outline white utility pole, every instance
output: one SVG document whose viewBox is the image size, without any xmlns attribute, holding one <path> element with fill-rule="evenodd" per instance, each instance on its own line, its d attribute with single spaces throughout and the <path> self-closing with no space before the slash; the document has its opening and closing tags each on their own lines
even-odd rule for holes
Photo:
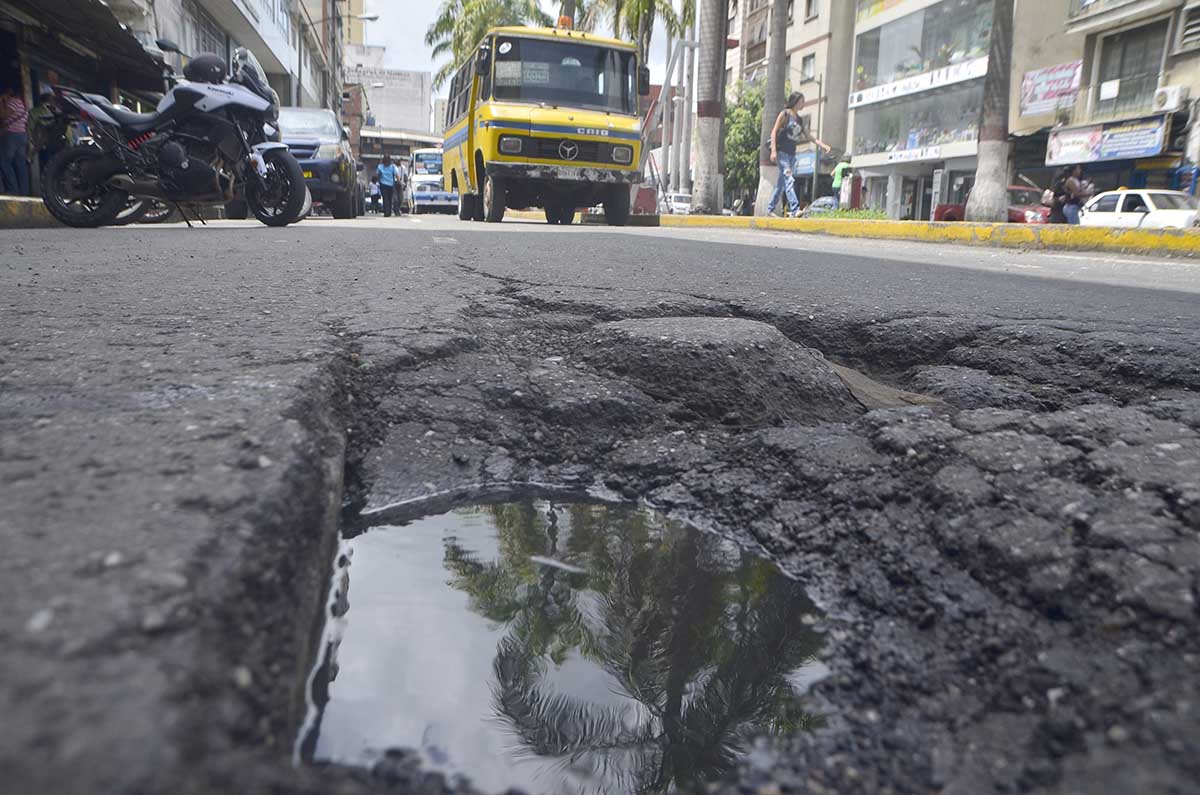
<svg viewBox="0 0 1200 795">
<path fill-rule="evenodd" d="M 688 194 L 691 190 L 691 151 L 693 120 L 693 110 L 695 75 L 695 47 L 690 47 L 687 52 L 686 65 L 686 82 L 682 132 L 678 145 L 680 150 L 679 161 L 681 165 L 677 172 L 681 175 L 681 189 Z M 696 42 L 698 38 L 697 23 L 694 17 L 690 37 L 692 42 Z"/>
<path fill-rule="evenodd" d="M 670 191 L 672 167 L 670 138 L 672 134 L 673 105 L 671 88 L 673 75 L 670 68 L 673 46 L 673 36 L 668 32 L 666 42 L 666 59 L 668 67 L 660 93 L 659 100 L 663 106 L 660 165 L 662 184 Z M 681 53 L 676 53 L 677 59 Z"/>
</svg>

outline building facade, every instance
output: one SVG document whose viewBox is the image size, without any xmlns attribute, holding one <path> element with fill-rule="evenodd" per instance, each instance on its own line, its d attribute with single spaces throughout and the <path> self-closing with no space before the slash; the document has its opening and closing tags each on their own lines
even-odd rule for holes
<svg viewBox="0 0 1200 795">
<path fill-rule="evenodd" d="M 1058 76 L 1046 81 L 1031 77 L 1027 68 L 1022 78 L 1034 103 L 1040 99 L 1039 90 L 1050 84 L 1061 84 L 1064 96 L 1055 109 L 1055 126 L 1047 133 L 1041 173 L 1046 177 L 1062 166 L 1082 164 L 1098 191 L 1120 186 L 1174 188 L 1195 192 L 1195 166 L 1200 159 L 1200 139 L 1194 119 L 1200 92 L 1200 3 L 1190 0 L 1063 0 L 1055 5 L 1054 40 L 1066 58 L 1057 66 Z M 1027 154 L 1014 159 L 1014 168 L 1033 170 Z M 1025 120 L 1017 106 L 1016 132 Z M 1022 94 L 1020 99 L 1027 111 L 1030 100 Z"/>
<path fill-rule="evenodd" d="M 853 168 L 867 189 L 867 205 L 900 219 L 929 219 L 936 205 L 964 199 L 975 176 L 984 79 L 987 72 L 993 7 L 991 0 L 857 0 L 854 23 L 854 56 L 848 105 Z"/>
<path fill-rule="evenodd" d="M 368 96 L 374 126 L 386 128 L 431 132 L 432 94 L 432 74 L 428 71 L 397 70 L 383 66 L 385 47 L 361 45 L 347 45 L 344 72 L 346 82 L 362 85 Z"/>
</svg>

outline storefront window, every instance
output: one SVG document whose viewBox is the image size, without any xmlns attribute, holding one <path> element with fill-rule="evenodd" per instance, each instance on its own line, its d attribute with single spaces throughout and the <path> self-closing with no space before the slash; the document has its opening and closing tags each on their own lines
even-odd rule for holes
<svg viewBox="0 0 1200 795">
<path fill-rule="evenodd" d="M 983 81 L 977 80 L 968 83 L 922 94 L 914 98 L 910 97 L 861 108 L 855 114 L 855 134 L 854 153 L 858 155 L 907 150 L 976 140 L 983 93 Z"/>
<path fill-rule="evenodd" d="M 991 30 L 992 3 L 975 0 L 948 0 L 914 13 L 861 35 L 857 38 L 854 90 L 863 90 L 987 55 Z"/>
</svg>

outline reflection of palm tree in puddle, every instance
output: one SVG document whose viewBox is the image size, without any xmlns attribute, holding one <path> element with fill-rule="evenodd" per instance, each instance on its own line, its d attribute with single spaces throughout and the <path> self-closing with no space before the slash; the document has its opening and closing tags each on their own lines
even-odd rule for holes
<svg viewBox="0 0 1200 795">
<path fill-rule="evenodd" d="M 754 736 L 794 732 L 812 723 L 787 676 L 813 658 L 821 638 L 799 619 L 813 608 L 797 584 L 779 575 L 768 563 L 712 535 L 657 521 L 651 513 L 628 508 L 580 504 L 542 512 L 530 501 L 486 508 L 498 531 L 500 551 L 497 561 L 482 562 L 452 539 L 445 541 L 445 563 L 453 586 L 469 594 L 472 610 L 509 628 L 493 662 L 494 711 L 519 742 L 518 754 L 553 760 L 579 789 L 665 793 L 689 782 L 714 778 L 729 770 Z M 573 653 L 609 674 L 617 690 L 606 704 L 574 697 L 547 684 L 550 665 L 559 666 Z M 529 561 L 532 556 L 554 558 L 585 569 L 583 575 Z M 559 510 L 567 513 L 569 528 L 560 546 Z"/>
</svg>

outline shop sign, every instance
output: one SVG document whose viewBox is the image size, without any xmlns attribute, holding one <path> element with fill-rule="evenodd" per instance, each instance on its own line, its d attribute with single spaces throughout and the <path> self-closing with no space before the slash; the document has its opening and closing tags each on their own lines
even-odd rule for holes
<svg viewBox="0 0 1200 795">
<path fill-rule="evenodd" d="M 858 0 L 857 9 L 857 21 L 861 22 L 872 17 L 901 4 L 905 0 Z"/>
<path fill-rule="evenodd" d="M 970 80 L 984 77 L 987 72 L 988 55 L 948 66 L 929 72 L 909 77 L 890 83 L 851 93 L 849 99 L 849 107 L 853 108 L 925 91 Z"/>
<path fill-rule="evenodd" d="M 815 152 L 811 151 L 800 151 L 795 154 L 793 173 L 805 175 L 814 173 L 815 169 Z"/>
<path fill-rule="evenodd" d="M 1163 152 L 1167 138 L 1168 116 L 1157 116 L 1136 120 L 1112 122 L 1076 128 L 1055 130 L 1050 133 L 1045 161 L 1048 166 L 1157 156 Z"/>
<path fill-rule="evenodd" d="M 937 160 L 941 159 L 941 146 L 931 146 L 918 148 L 893 151 L 887 153 L 887 162 L 906 162 L 928 160 Z"/>
<path fill-rule="evenodd" d="M 1020 100 L 1020 116 L 1030 116 L 1044 114 L 1063 108 L 1073 108 L 1081 83 L 1082 59 L 1045 68 L 1025 72 L 1022 81 Z"/>
</svg>

